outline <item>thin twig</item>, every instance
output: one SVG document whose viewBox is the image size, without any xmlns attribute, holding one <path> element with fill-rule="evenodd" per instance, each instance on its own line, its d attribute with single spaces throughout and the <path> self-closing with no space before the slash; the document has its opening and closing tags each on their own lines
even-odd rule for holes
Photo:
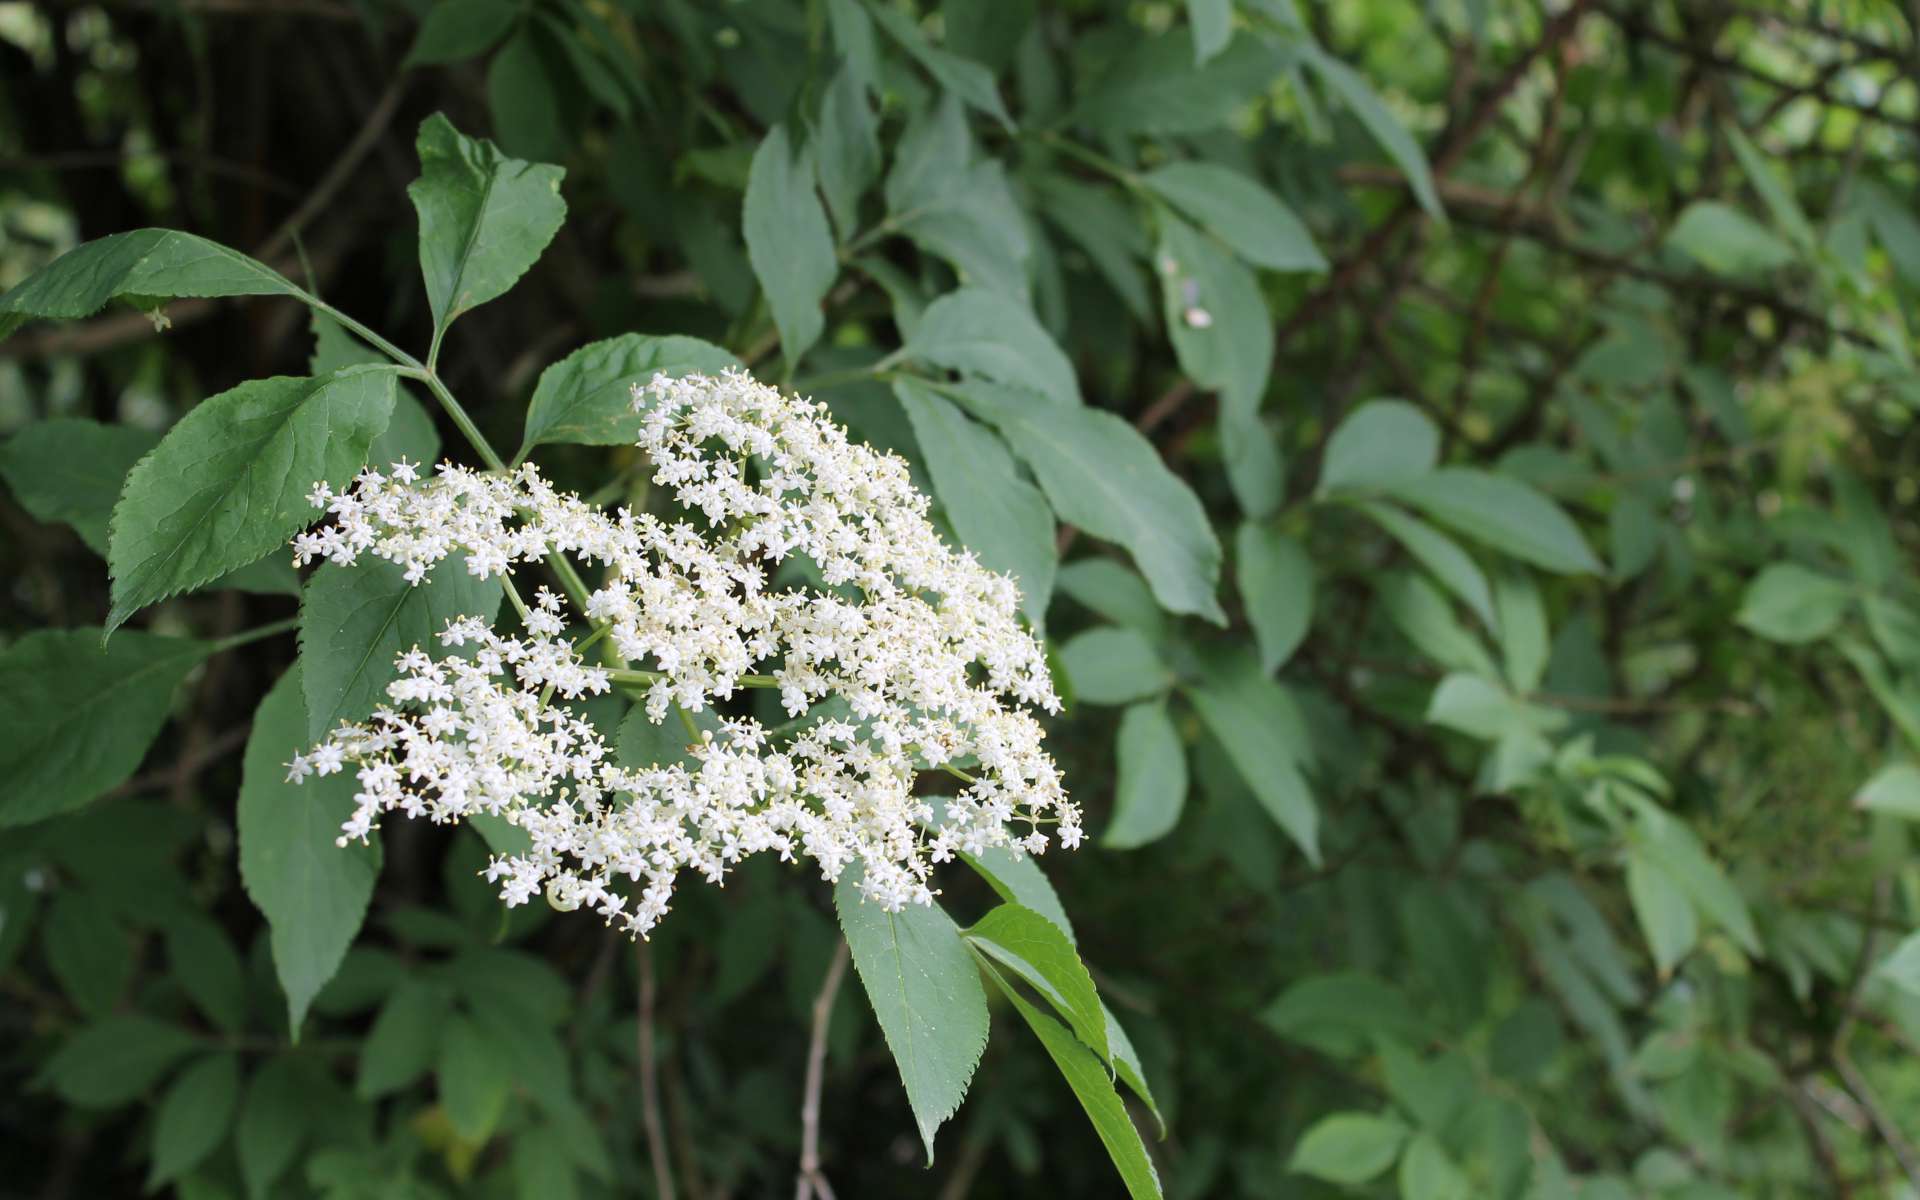
<svg viewBox="0 0 1920 1200">
<path fill-rule="evenodd" d="M 1862 996 L 1872 971 L 1877 941 L 1877 927 L 1870 925 L 1862 929 L 1862 943 L 1852 971 L 1852 980 L 1844 1000 L 1844 1008 L 1828 1052 L 1828 1058 L 1838 1074 L 1846 1091 L 1865 1114 L 1880 1138 L 1889 1149 L 1913 1188 L 1920 1192 L 1920 1162 L 1897 1122 L 1889 1115 L 1868 1081 L 1851 1059 L 1847 1044 L 1859 1019 Z M 1889 892 L 1888 880 L 1882 878 L 1875 881 L 1872 908 L 1876 915 L 1886 910 Z"/>
<path fill-rule="evenodd" d="M 659 1200 L 673 1200 L 675 1193 L 672 1171 L 661 1113 L 654 1033 L 655 1024 L 656 982 L 650 945 L 644 938 L 636 943 L 639 980 L 637 1047 L 641 1085 L 642 1117 L 655 1184 L 655 1190 Z"/>
<path fill-rule="evenodd" d="M 808 1200 L 812 1196 L 822 1200 L 834 1200 L 834 1193 L 821 1170 L 819 1151 L 819 1120 L 828 1032 L 833 1005 L 850 959 L 848 944 L 843 939 L 838 942 L 820 989 L 812 1005 L 812 1023 L 801 1110 L 802 1144 L 795 1193 L 796 1200 Z"/>
<path fill-rule="evenodd" d="M 320 0 L 112 0 L 109 9 L 153 11 L 168 15 L 188 13 L 250 17 L 293 16 L 356 24 L 362 22 L 364 16 L 350 5 Z"/>
<path fill-rule="evenodd" d="M 18 172 L 42 170 L 61 172 L 120 169 L 131 159 L 150 159 L 183 165 L 214 175 L 251 183 L 260 188 L 286 195 L 298 194 L 299 190 L 294 184 L 268 171 L 213 154 L 181 149 L 124 149 L 70 151 L 31 156 L 0 158 L 0 172 Z"/>
<path fill-rule="evenodd" d="M 183 326 L 213 313 L 216 301 L 204 298 L 179 299 L 163 307 L 164 322 L 146 313 L 120 314 L 75 327 L 51 329 L 36 336 L 16 337 L 0 347 L 0 357 L 29 358 L 57 354 L 91 354 L 158 333 L 159 328 Z M 275 230 L 251 255 L 286 273 L 293 264 L 282 260 L 295 235 L 316 215 L 325 209 L 385 132 L 397 109 L 406 76 L 399 78 L 378 98 L 359 130 L 300 205 Z M 315 256 L 331 261 L 334 253 Z"/>
<path fill-rule="evenodd" d="M 271 257 L 284 249 L 312 218 L 331 204 L 335 195 L 348 181 L 363 159 L 384 134 L 396 111 L 409 75 L 403 73 L 392 82 L 367 114 L 360 129 L 343 149 L 302 204 L 279 225 L 257 253 L 258 257 Z"/>
</svg>

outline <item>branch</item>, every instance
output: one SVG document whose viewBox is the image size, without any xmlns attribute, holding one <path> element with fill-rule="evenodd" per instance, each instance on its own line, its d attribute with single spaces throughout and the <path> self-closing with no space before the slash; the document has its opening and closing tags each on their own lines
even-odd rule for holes
<svg viewBox="0 0 1920 1200">
<path fill-rule="evenodd" d="M 295 185 L 268 171 L 217 155 L 186 149 L 128 149 L 70 151 L 21 157 L 0 158 L 0 172 L 26 172 L 42 170 L 60 172 L 119 169 L 130 159 L 142 158 L 180 164 L 200 170 L 209 175 L 230 178 L 285 195 L 295 195 L 300 191 Z"/>
<path fill-rule="evenodd" d="M 1577 0 L 1566 10 L 1548 22 L 1539 39 L 1514 61 L 1480 98 L 1474 110 L 1456 125 L 1450 121 L 1430 159 L 1431 171 L 1437 182 L 1454 168 L 1491 121 L 1540 56 L 1555 49 L 1573 33 L 1591 5 L 1591 0 Z M 1304 299 L 1275 333 L 1275 363 L 1292 337 L 1313 322 L 1330 303 L 1355 283 L 1370 262 L 1384 250 L 1403 226 L 1422 215 L 1419 207 L 1410 196 L 1367 237 L 1355 253 L 1336 268 L 1327 283 Z"/>
<path fill-rule="evenodd" d="M 406 76 L 391 84 L 370 111 L 363 125 L 304 200 L 251 255 L 286 275 L 298 264 L 285 256 L 298 230 L 329 205 L 385 131 L 396 112 Z M 14 339 L 0 346 L 0 357 L 32 358 L 63 354 L 89 355 L 157 334 L 160 323 L 153 317 L 143 312 L 115 315 L 76 326 L 57 327 Z M 205 298 L 176 299 L 161 309 L 169 326 L 179 327 L 206 318 L 215 310 L 215 300 Z M 335 256 L 331 254 L 315 254 L 316 260 L 327 261 Z"/>
<path fill-rule="evenodd" d="M 1599 10 L 1630 36 L 1640 38 L 1671 53 L 1726 73 L 1740 76 L 1783 93 L 1786 101 L 1805 98 L 1827 105 L 1848 110 L 1897 129 L 1920 133 L 1920 121 L 1891 114 L 1883 110 L 1884 99 L 1894 81 L 1882 89 L 1881 100 L 1871 103 L 1828 92 L 1824 76 L 1809 84 L 1795 83 L 1708 48 L 1697 47 L 1655 28 L 1642 13 L 1614 5 L 1600 4 Z"/>
<path fill-rule="evenodd" d="M 801 1110 L 802 1144 L 795 1193 L 796 1200 L 809 1200 L 813 1196 L 823 1200 L 835 1200 L 834 1193 L 821 1171 L 818 1146 L 820 1105 L 827 1040 L 832 1009 L 850 958 L 848 944 L 840 939 L 812 1008 L 812 1025 Z"/>
<path fill-rule="evenodd" d="M 190 13 L 238 16 L 292 16 L 355 24 L 362 23 L 362 14 L 351 5 L 321 0 L 114 0 L 108 6 L 110 10 L 155 12 L 165 15 Z"/>
<path fill-rule="evenodd" d="M 1882 1141 L 1887 1145 L 1912 1187 L 1920 1192 L 1920 1161 L 1898 1125 L 1889 1115 L 1867 1080 L 1851 1059 L 1847 1046 L 1860 1014 L 1862 995 L 1871 972 L 1878 937 L 1876 925 L 1869 925 L 1863 929 L 1860 949 L 1853 967 L 1852 980 L 1845 995 L 1842 1015 L 1827 1055 L 1839 1075 L 1846 1090 L 1865 1114 Z M 1872 910 L 1877 917 L 1887 906 L 1889 887 L 1885 878 L 1875 880 Z"/>
<path fill-rule="evenodd" d="M 641 1087 L 642 1117 L 658 1200 L 673 1200 L 675 1193 L 672 1171 L 661 1114 L 654 1036 L 655 1020 L 656 984 L 650 944 L 642 939 L 636 945 L 639 979 L 638 1015 L 636 1036 Z"/>
</svg>

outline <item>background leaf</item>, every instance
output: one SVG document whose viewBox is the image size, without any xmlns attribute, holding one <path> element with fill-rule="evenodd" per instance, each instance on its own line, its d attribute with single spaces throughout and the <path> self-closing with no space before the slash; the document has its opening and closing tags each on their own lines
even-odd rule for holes
<svg viewBox="0 0 1920 1200">
<path fill-rule="evenodd" d="M 0 827 L 25 824 L 77 808 L 124 781 L 136 768 L 167 718 L 174 690 L 212 651 L 206 642 L 129 632 L 102 646 L 99 630 L 77 629 L 33 633 L 0 653 L 0 720 L 9 732 L 0 749 Z"/>
<path fill-rule="evenodd" d="M 814 187 L 811 163 L 800 147 L 791 146 L 784 126 L 771 128 L 754 156 L 746 192 L 743 227 L 748 252 L 779 329 L 782 350 L 790 369 L 818 339 L 825 323 L 819 307 L 839 271 L 832 234 Z"/>
</svg>

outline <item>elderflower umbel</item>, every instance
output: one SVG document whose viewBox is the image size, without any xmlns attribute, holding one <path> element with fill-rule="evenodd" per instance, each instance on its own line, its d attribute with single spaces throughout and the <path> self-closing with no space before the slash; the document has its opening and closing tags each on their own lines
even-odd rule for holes
<svg viewBox="0 0 1920 1200">
<path fill-rule="evenodd" d="M 293 760 L 290 778 L 354 769 L 360 789 L 341 840 L 365 839 L 391 811 L 450 823 L 480 812 L 502 817 L 531 836 L 526 854 L 494 856 L 485 872 L 511 906 L 543 893 L 558 908 L 588 907 L 642 936 L 662 918 L 683 870 L 718 884 L 732 865 L 754 852 L 812 861 L 828 881 L 860 862 L 862 894 L 891 910 L 933 900 L 932 866 L 997 846 L 1035 855 L 1049 847 L 1048 824 L 1067 849 L 1081 841 L 1080 811 L 1067 799 L 1029 707 L 1058 711 L 1040 645 L 1018 625 L 1015 585 L 941 542 L 902 460 L 850 441 L 821 408 L 731 371 L 718 377 L 657 378 L 634 391 L 641 447 L 688 518 L 605 511 L 551 487 L 530 464 L 494 475 L 444 463 L 426 480 L 408 463 L 362 473 L 344 494 L 319 485 L 310 498 L 335 520 L 295 538 L 296 562 L 352 563 L 367 553 L 396 563 L 416 585 L 456 552 L 483 579 L 559 552 L 598 568 L 604 579 L 580 613 L 543 588 L 512 636 L 471 618 L 450 622 L 440 640 L 455 652 L 437 660 L 418 647 L 399 657 L 388 705 Z M 556 703 L 617 687 L 633 689 L 652 723 L 713 709 L 745 686 L 775 686 L 790 722 L 777 733 L 748 718 L 720 717 L 678 763 L 620 763 L 592 725 Z M 625 667 L 590 666 L 567 631 L 583 617 Z M 938 810 L 914 789 L 920 772 L 946 769 L 965 784 Z M 785 587 L 772 578 L 784 563 L 820 583 Z"/>
</svg>

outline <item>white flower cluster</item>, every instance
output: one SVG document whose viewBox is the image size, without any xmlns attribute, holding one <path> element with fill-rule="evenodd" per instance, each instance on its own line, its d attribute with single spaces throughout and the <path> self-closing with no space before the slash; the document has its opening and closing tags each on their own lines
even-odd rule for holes
<svg viewBox="0 0 1920 1200">
<path fill-rule="evenodd" d="M 940 542 L 902 460 L 850 441 L 822 409 L 731 371 L 719 377 L 658 378 L 634 394 L 643 422 L 638 441 L 686 517 L 604 511 L 551 488 L 530 465 L 493 475 L 444 464 L 426 481 L 408 464 L 363 473 L 347 493 L 313 492 L 335 521 L 295 539 L 297 561 L 352 562 L 366 553 L 398 563 L 415 584 L 456 551 L 483 578 L 559 552 L 598 567 L 604 579 L 580 613 L 593 628 L 577 643 L 568 637 L 565 601 L 544 589 L 523 616 L 524 636 L 506 637 L 473 620 L 451 622 L 442 641 L 471 650 L 436 661 L 417 648 L 400 658 L 388 705 L 294 760 L 293 778 L 354 768 L 361 788 L 343 839 L 365 837 L 389 811 L 453 822 L 479 811 L 503 817 L 531 835 L 528 853 L 494 858 L 487 872 L 511 905 L 543 892 L 560 909 L 588 906 L 642 936 L 666 913 L 678 873 L 691 869 L 713 883 L 749 853 L 811 858 L 827 880 L 863 863 L 862 893 L 891 910 L 933 900 L 933 864 L 1000 845 L 1037 855 L 1052 839 L 1072 849 L 1083 832 L 1028 706 L 1058 710 L 1040 646 L 1019 626 L 1014 584 Z M 790 722 L 773 733 L 752 719 L 721 718 L 675 763 L 621 763 L 592 726 L 556 702 L 615 687 L 633 690 L 653 723 L 707 711 L 745 687 L 776 687 Z M 939 810 L 915 789 L 920 773 L 943 769 L 964 784 Z M 626 666 L 589 666 L 580 651 L 591 638 Z"/>
</svg>

